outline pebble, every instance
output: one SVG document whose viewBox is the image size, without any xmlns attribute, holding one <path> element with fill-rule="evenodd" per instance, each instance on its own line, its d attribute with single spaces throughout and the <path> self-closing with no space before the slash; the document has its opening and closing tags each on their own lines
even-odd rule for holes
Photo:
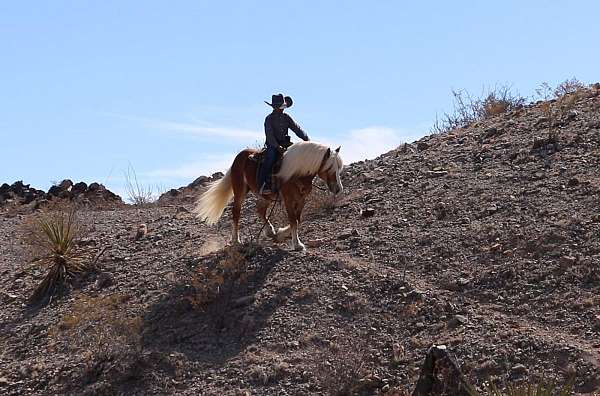
<svg viewBox="0 0 600 396">
<path fill-rule="evenodd" d="M 361 215 L 363 218 L 367 218 L 371 217 L 375 215 L 375 209 L 369 207 L 361 210 Z"/>
<path fill-rule="evenodd" d="M 522 364 L 517 364 L 511 368 L 510 371 L 510 375 L 513 377 L 520 377 L 525 375 L 528 373 L 528 369 Z"/>
</svg>

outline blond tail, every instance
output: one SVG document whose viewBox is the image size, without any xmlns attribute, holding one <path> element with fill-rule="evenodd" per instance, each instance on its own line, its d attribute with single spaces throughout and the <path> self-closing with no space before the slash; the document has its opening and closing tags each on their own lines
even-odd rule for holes
<svg viewBox="0 0 600 396">
<path fill-rule="evenodd" d="M 215 182 L 211 183 L 207 191 L 204 192 L 197 201 L 194 211 L 199 218 L 210 225 L 215 224 L 223 214 L 224 209 L 233 197 L 233 193 L 231 173 L 231 169 L 229 169 L 223 178 Z"/>
</svg>

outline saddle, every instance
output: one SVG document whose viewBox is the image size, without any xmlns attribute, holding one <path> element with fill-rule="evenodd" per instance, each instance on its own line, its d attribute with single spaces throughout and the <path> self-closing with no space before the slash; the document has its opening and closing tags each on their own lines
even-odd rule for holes
<svg viewBox="0 0 600 396">
<path fill-rule="evenodd" d="M 270 173 L 269 177 L 271 177 L 271 187 L 273 191 L 279 191 L 279 184 L 278 180 L 273 176 L 278 173 L 282 165 L 283 157 L 282 153 L 278 153 L 277 158 Z M 248 157 L 248 159 L 256 163 L 257 165 L 256 182 L 257 186 L 259 183 L 258 179 L 259 171 L 263 165 L 265 152 L 266 152 L 266 147 L 263 148 Z"/>
</svg>

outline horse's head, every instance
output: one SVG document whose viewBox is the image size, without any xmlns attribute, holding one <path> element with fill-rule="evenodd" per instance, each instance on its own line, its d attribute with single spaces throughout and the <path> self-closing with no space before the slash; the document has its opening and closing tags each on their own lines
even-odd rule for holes
<svg viewBox="0 0 600 396">
<path fill-rule="evenodd" d="M 326 183 L 330 192 L 334 194 L 338 194 L 342 192 L 343 188 L 341 181 L 340 174 L 343 166 L 343 162 L 339 154 L 340 148 L 339 146 L 336 150 L 332 151 L 331 148 L 328 148 L 323 159 L 321 166 L 318 172 L 318 176 Z"/>
</svg>

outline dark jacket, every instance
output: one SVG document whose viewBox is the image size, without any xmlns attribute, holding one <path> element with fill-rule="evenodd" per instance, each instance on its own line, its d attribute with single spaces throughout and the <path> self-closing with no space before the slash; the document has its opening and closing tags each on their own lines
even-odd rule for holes
<svg viewBox="0 0 600 396">
<path fill-rule="evenodd" d="M 282 112 L 274 111 L 266 117 L 264 125 L 266 137 L 266 144 L 267 146 L 276 148 L 280 146 L 286 147 L 290 145 L 290 140 L 288 134 L 288 129 L 290 129 L 301 139 L 305 141 L 309 140 L 308 136 L 301 128 L 288 114 Z"/>
</svg>

